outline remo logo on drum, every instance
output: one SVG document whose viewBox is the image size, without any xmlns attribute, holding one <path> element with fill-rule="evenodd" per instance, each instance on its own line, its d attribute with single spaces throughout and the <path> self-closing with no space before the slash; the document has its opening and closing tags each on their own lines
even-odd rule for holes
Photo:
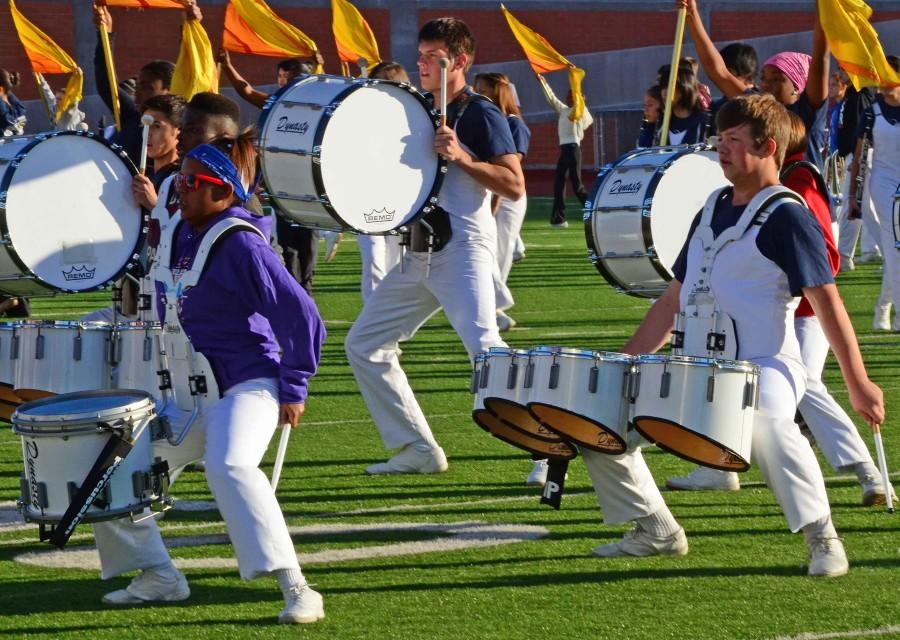
<svg viewBox="0 0 900 640">
<path fill-rule="evenodd" d="M 96 268 L 88 268 L 84 263 L 80 266 L 74 266 L 68 271 L 63 270 L 61 273 L 66 282 L 76 281 L 93 280 L 96 272 Z"/>
</svg>

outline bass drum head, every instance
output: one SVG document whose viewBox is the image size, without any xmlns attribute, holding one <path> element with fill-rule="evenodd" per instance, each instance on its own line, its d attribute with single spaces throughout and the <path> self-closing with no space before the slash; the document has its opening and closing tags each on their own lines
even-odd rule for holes
<svg viewBox="0 0 900 640">
<path fill-rule="evenodd" d="M 321 143 L 321 186 L 335 212 L 346 225 L 362 233 L 378 234 L 385 233 L 411 222 L 437 193 L 442 174 L 438 157 L 434 149 L 435 124 L 422 96 L 403 87 L 383 81 L 364 85 L 346 95 L 327 123 Z"/>
<path fill-rule="evenodd" d="M 652 245 L 661 264 L 672 278 L 671 270 L 686 240 L 693 221 L 713 191 L 729 184 L 723 175 L 716 151 L 701 151 L 682 155 L 664 171 L 654 191 L 650 219 Z"/>
<path fill-rule="evenodd" d="M 131 185 L 134 167 L 124 156 L 91 135 L 80 133 L 61 133 L 37 140 L 24 150 L 17 167 L 8 169 L 0 189 L 6 191 L 6 207 L 0 223 L 3 232 L 8 235 L 14 259 L 25 272 L 30 271 L 47 288 L 63 291 L 84 291 L 99 288 L 120 276 L 129 265 L 141 242 L 144 231 L 143 216 L 133 197 Z"/>
</svg>

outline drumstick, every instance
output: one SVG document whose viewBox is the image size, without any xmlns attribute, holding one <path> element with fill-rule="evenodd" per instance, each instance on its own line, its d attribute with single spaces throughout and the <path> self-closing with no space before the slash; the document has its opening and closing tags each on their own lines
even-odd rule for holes
<svg viewBox="0 0 900 640">
<path fill-rule="evenodd" d="M 440 114 L 442 127 L 447 126 L 447 69 L 449 65 L 449 59 L 445 58 L 440 58 L 439 63 L 441 70 L 440 78 L 441 96 L 441 109 Z"/>
<path fill-rule="evenodd" d="M 271 481 L 273 492 L 276 490 L 278 482 L 280 478 L 289 438 L 292 428 L 289 422 L 281 425 L 282 432 L 274 464 Z"/>
<path fill-rule="evenodd" d="M 139 169 L 142 176 L 146 173 L 147 157 L 147 149 L 149 133 L 149 129 L 155 120 L 150 114 L 144 114 L 141 118 L 141 122 L 143 130 L 142 135 L 142 143 Z"/>
<path fill-rule="evenodd" d="M 881 433 L 879 424 L 874 424 L 872 428 L 873 432 L 879 466 L 882 477 L 884 491 L 887 508 L 888 513 L 894 513 L 892 494 L 892 489 L 889 480 L 888 471 Z"/>
</svg>

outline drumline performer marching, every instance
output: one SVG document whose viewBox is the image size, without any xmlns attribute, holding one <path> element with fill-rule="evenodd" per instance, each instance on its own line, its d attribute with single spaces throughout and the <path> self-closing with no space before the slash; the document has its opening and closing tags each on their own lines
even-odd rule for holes
<svg viewBox="0 0 900 640">
<path fill-rule="evenodd" d="M 447 102 L 447 125 L 437 129 L 434 149 L 450 163 L 436 209 L 411 227 L 409 250 L 400 269 L 394 268 L 371 294 L 345 340 L 345 350 L 364 399 L 387 449 L 402 448 L 388 462 L 368 466 L 366 473 L 435 473 L 447 470 L 446 457 L 433 434 L 399 363 L 399 342 L 410 339 L 429 318 L 442 308 L 471 357 L 491 347 L 504 346 L 497 327 L 493 277 L 495 229 L 490 210 L 490 192 L 515 200 L 524 193 L 524 177 L 507 121 L 494 104 L 467 89 L 465 75 L 474 60 L 475 40 L 467 25 L 457 18 L 440 18 L 426 23 L 420 31 L 418 65 L 422 89 L 431 92 L 437 104 Z M 446 88 L 440 83 L 442 58 L 448 59 Z"/>
<path fill-rule="evenodd" d="M 673 268 L 674 278 L 623 349 L 628 354 L 653 353 L 667 341 L 677 311 L 706 298 L 706 306 L 733 319 L 737 341 L 735 358 L 753 362 L 761 367 L 759 405 L 753 425 L 752 453 L 768 486 L 775 494 L 793 532 L 803 530 L 809 550 L 809 576 L 841 576 L 849 570 L 846 555 L 833 526 L 823 478 L 813 451 L 792 422 L 806 379 L 792 318 L 802 292 L 810 301 L 841 366 L 853 406 L 869 423 L 878 424 L 885 418 L 882 391 L 868 379 L 851 324 L 833 281 L 822 235 L 815 220 L 792 192 L 779 187 L 779 171 L 791 128 L 786 111 L 770 96 L 743 96 L 726 103 L 718 114 L 720 164 L 733 187 L 713 192 Z M 607 524 L 636 523 L 621 541 L 593 549 L 597 557 L 667 555 L 685 555 L 689 550 L 684 531 L 668 509 L 637 446 L 632 444 L 624 455 L 614 456 L 582 451 Z M 685 326 L 685 342 L 706 327 Z"/>
</svg>

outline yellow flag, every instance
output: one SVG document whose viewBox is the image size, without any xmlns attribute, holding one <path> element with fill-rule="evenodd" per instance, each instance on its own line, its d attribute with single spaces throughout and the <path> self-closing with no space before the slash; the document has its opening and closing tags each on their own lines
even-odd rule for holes
<svg viewBox="0 0 900 640">
<path fill-rule="evenodd" d="M 209 39 L 199 20 L 191 20 L 187 19 L 183 22 L 181 45 L 171 85 L 171 92 L 181 96 L 188 100 L 197 93 L 204 92 L 218 92 L 218 79 L 215 59 Z"/>
<path fill-rule="evenodd" d="M 371 28 L 355 6 L 346 0 L 332 0 L 333 20 L 333 30 L 338 53 L 342 62 L 356 64 L 360 58 L 366 59 L 366 66 L 370 68 L 381 61 L 377 43 Z"/>
<path fill-rule="evenodd" d="M 83 73 L 74 60 L 48 36 L 20 13 L 13 0 L 10 0 L 10 7 L 15 27 L 31 64 L 33 71 L 46 74 L 55 74 L 68 73 L 72 74 L 67 84 L 64 94 L 57 107 L 56 119 L 71 107 L 76 106 L 82 98 L 83 86 Z"/>
<path fill-rule="evenodd" d="M 223 47 L 230 51 L 288 57 L 311 58 L 319 52 L 315 42 L 298 29 L 275 14 L 263 0 L 230 0 L 229 9 L 234 8 L 230 22 L 226 19 L 226 26 L 223 38 Z M 316 73 L 322 73 L 321 65 L 317 65 Z"/>
<path fill-rule="evenodd" d="M 501 8 L 512 32 L 518 42 L 523 49 L 535 73 L 542 74 L 563 69 L 568 69 L 569 82 L 573 98 L 573 108 L 569 118 L 574 122 L 580 121 L 585 107 L 585 103 L 581 87 L 585 72 L 571 63 L 554 49 L 552 45 L 542 36 L 519 21 L 501 3 Z"/>
<path fill-rule="evenodd" d="M 889 66 L 875 30 L 869 22 L 873 10 L 862 0 L 818 0 L 820 20 L 832 53 L 849 76 L 852 83 L 857 90 L 865 86 L 900 86 L 900 76 Z"/>
</svg>

